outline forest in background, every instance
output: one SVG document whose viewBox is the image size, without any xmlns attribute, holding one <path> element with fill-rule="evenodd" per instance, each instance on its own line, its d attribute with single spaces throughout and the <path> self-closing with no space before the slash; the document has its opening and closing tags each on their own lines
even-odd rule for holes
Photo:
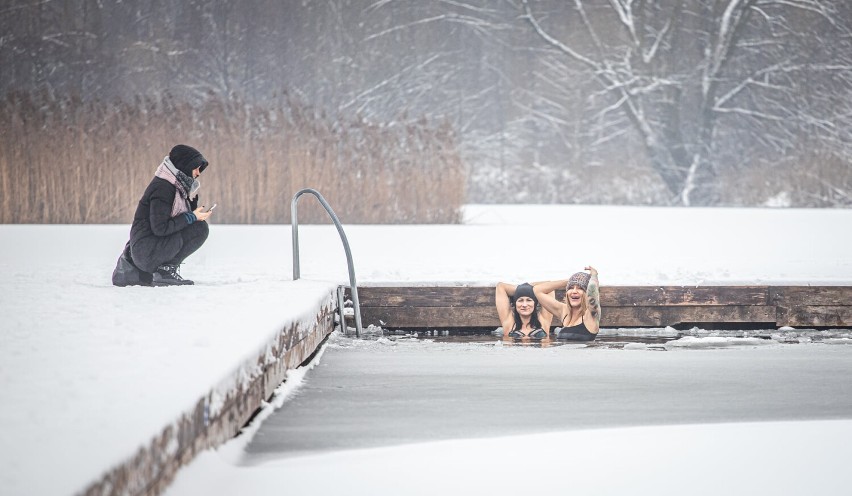
<svg viewBox="0 0 852 496">
<path fill-rule="evenodd" d="M 83 102 L 123 102 L 131 108 L 140 100 L 179 102 L 193 108 L 242 102 L 254 108 L 274 108 L 285 93 L 310 106 L 329 123 L 360 122 L 378 129 L 415 127 L 425 120 L 433 131 L 447 124 L 465 170 L 464 201 L 486 203 L 564 203 L 677 205 L 847 207 L 852 205 L 852 121 L 852 5 L 842 0 L 577 0 L 570 2 L 555 0 L 330 0 L 326 1 L 220 0 L 101 2 L 92 0 L 12 1 L 0 10 L 0 91 L 7 96 L 43 92 L 58 100 L 74 95 Z M 218 146 L 220 136 L 197 131 L 198 147 Z"/>
</svg>

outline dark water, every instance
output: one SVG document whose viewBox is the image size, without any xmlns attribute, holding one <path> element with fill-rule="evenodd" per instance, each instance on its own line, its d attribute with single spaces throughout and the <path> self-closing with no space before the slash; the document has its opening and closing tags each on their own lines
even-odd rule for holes
<svg viewBox="0 0 852 496">
<path fill-rule="evenodd" d="M 310 371 L 298 392 L 264 422 L 246 450 L 243 464 L 252 465 L 274 458 L 320 452 L 396 445 L 428 441 L 624 426 L 852 418 L 852 347 L 848 344 L 828 345 L 785 344 L 794 333 L 755 339 L 754 334 L 739 344 L 722 343 L 719 350 L 686 339 L 688 352 L 669 347 L 681 334 L 660 329 L 629 334 L 608 331 L 589 344 L 558 341 L 507 341 L 485 334 L 457 333 L 387 333 L 359 340 L 334 335 L 318 365 Z"/>
</svg>

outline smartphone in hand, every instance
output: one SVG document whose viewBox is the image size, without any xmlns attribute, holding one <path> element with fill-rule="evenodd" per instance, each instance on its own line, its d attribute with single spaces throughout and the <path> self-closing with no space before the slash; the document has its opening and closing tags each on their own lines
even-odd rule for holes
<svg viewBox="0 0 852 496">
<path fill-rule="evenodd" d="M 217 204 L 218 203 L 214 203 L 206 212 L 210 212 L 214 210 L 216 208 Z"/>
</svg>

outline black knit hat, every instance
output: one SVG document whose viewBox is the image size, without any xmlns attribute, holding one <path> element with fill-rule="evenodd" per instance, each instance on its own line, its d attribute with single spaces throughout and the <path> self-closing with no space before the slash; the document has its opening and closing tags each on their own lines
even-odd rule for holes
<svg viewBox="0 0 852 496">
<path fill-rule="evenodd" d="M 174 166 L 179 170 L 188 176 L 192 178 L 192 171 L 197 168 L 201 168 L 202 173 L 208 165 L 208 161 L 204 158 L 200 152 L 194 148 L 187 145 L 180 144 L 173 147 L 169 154 L 169 158 Z"/>
<path fill-rule="evenodd" d="M 538 301 L 534 293 L 533 286 L 528 283 L 522 283 L 517 286 L 515 292 L 513 299 L 516 301 L 522 297 L 527 297 L 533 300 L 538 305 Z"/>
</svg>

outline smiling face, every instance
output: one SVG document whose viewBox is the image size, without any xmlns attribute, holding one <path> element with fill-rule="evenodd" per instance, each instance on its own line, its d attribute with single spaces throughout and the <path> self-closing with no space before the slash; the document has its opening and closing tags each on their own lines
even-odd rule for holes
<svg viewBox="0 0 852 496">
<path fill-rule="evenodd" d="M 524 316 L 528 316 L 532 315 L 535 309 L 535 301 L 531 298 L 523 296 L 516 300 L 515 307 L 519 315 Z"/>
<path fill-rule="evenodd" d="M 581 306 L 586 293 L 579 285 L 573 285 L 566 289 L 566 302 L 570 307 L 577 308 Z"/>
</svg>

